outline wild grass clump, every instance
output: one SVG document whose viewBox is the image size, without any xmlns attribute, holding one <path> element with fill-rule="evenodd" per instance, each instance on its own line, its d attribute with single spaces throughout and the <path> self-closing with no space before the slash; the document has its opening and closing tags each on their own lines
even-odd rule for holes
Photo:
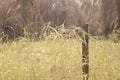
<svg viewBox="0 0 120 80">
<path fill-rule="evenodd" d="M 53 26 L 50 21 L 49 23 L 47 23 L 43 26 L 41 26 L 40 30 L 36 32 L 32 33 L 29 32 L 27 28 L 23 28 L 24 32 L 23 30 L 23 35 L 25 36 L 21 37 L 20 36 L 20 40 L 21 38 L 25 38 L 32 41 L 47 40 L 54 40 L 52 41 L 59 39 L 78 39 L 82 41 L 81 36 L 82 38 L 84 33 L 90 35 L 84 31 L 81 27 L 77 27 L 73 26 L 69 27 L 64 26 L 64 24 L 63 24 L 59 26 L 54 26 L 56 25 Z M 19 40 L 19 38 L 18 38 L 14 40 Z"/>
</svg>

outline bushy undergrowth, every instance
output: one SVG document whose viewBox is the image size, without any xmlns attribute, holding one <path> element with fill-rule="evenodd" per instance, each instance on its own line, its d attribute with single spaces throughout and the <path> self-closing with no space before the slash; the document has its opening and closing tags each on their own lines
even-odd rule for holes
<svg viewBox="0 0 120 80">
<path fill-rule="evenodd" d="M 120 42 L 120 29 L 115 29 L 111 35 L 110 34 L 110 39 L 116 43 Z"/>
<path fill-rule="evenodd" d="M 81 41 L 78 39 L 68 39 L 62 38 L 54 40 L 49 39 L 45 40 L 41 40 L 36 42 L 32 42 L 29 40 L 25 38 L 23 38 L 18 41 L 13 41 L 12 43 L 0 44 L 0 80 L 82 80 L 82 73 L 81 66 L 82 68 L 81 55 Z M 120 44 L 118 43 L 116 44 L 109 41 L 100 41 L 92 39 L 90 39 L 89 50 L 90 48 L 90 80 L 119 80 L 120 76 L 120 63 L 119 65 L 120 58 L 119 54 L 120 50 Z"/>
</svg>

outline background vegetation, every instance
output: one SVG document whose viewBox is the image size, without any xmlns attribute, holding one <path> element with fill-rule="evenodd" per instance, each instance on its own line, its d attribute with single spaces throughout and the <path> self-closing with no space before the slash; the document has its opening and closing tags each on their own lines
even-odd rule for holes
<svg viewBox="0 0 120 80">
<path fill-rule="evenodd" d="M 58 1 L 54 0 L 8 0 L 10 1 L 5 0 L 1 0 L 0 7 L 0 31 L 1 36 L 5 35 L 3 40 L 7 38 L 12 39 L 20 37 L 25 35 L 25 30 L 27 33 L 27 35 L 32 36 L 35 34 L 39 34 L 36 36 L 40 36 L 41 34 L 41 29 L 46 23 L 50 22 L 52 26 L 52 27 L 56 27 L 62 25 L 63 23 L 65 27 L 68 28 L 72 26 L 81 26 L 85 24 L 89 24 L 89 30 L 90 34 L 100 36 L 105 36 L 105 38 L 114 38 L 113 36 L 109 37 L 112 33 L 116 35 L 118 35 L 115 39 L 119 40 L 119 31 L 120 33 L 119 26 L 120 21 L 119 14 L 119 0 L 111 0 L 113 1 L 105 0 L 56 0 Z"/>
<path fill-rule="evenodd" d="M 120 5 L 119 0 L 76 0 L 28 0 L 0 0 L 0 58 L 0 80 L 82 80 L 82 59 L 81 54 L 82 56 L 81 42 L 83 42 L 80 36 L 84 32 L 81 27 L 85 24 L 89 24 L 89 32 L 90 42 L 89 46 L 90 54 L 90 80 L 120 80 L 120 65 L 119 63 L 120 59 L 119 55 L 120 51 L 120 14 Z"/>
</svg>

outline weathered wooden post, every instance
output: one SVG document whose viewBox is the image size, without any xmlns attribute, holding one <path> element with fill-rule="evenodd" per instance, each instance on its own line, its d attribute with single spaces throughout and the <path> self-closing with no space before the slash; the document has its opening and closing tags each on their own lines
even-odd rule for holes
<svg viewBox="0 0 120 80">
<path fill-rule="evenodd" d="M 88 34 L 85 33 L 88 33 L 88 24 L 87 24 L 83 26 L 83 30 L 85 31 L 83 35 L 83 41 L 85 42 L 82 42 L 82 65 L 83 63 L 82 67 L 83 79 L 84 80 L 88 80 L 89 76 L 89 38 Z"/>
</svg>

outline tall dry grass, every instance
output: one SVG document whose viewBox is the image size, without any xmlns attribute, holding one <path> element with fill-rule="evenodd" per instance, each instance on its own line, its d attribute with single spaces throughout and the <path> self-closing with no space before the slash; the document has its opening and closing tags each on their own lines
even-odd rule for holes
<svg viewBox="0 0 120 80">
<path fill-rule="evenodd" d="M 54 40 L 49 39 L 45 40 L 41 40 L 37 42 L 31 42 L 30 40 L 23 38 L 19 41 L 15 41 L 11 43 L 4 44 L 0 44 L 0 79 L 3 80 L 82 80 L 82 70 L 81 45 L 81 41 L 78 39 L 68 39 L 62 38 Z M 119 62 L 120 58 L 119 56 L 120 48 L 120 44 L 118 43 L 116 44 L 110 41 L 98 40 L 92 39 L 91 37 L 89 46 L 90 52 L 90 77 L 88 77 L 92 80 L 119 80 L 120 76 L 120 66 Z"/>
</svg>

